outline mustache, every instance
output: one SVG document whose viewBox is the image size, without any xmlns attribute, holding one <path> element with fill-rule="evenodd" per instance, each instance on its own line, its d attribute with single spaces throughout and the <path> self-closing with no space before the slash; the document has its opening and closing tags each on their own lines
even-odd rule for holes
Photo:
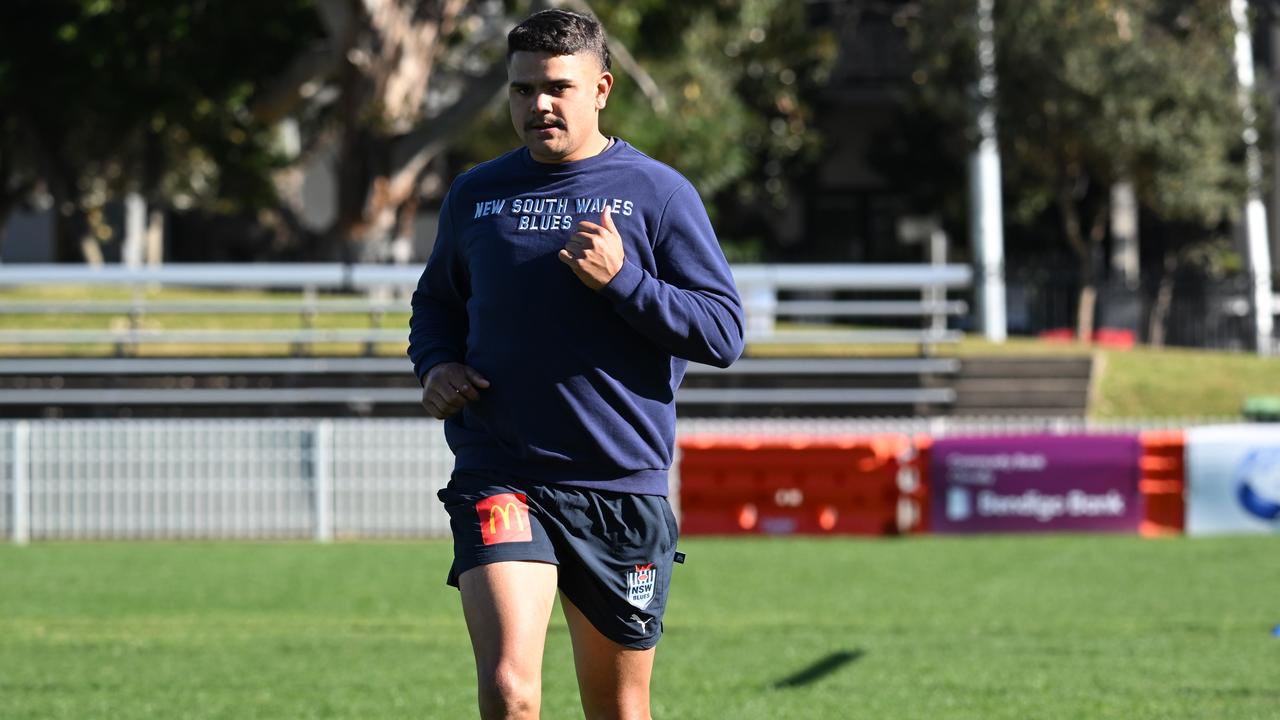
<svg viewBox="0 0 1280 720">
<path fill-rule="evenodd" d="M 544 127 L 552 127 L 562 129 L 564 129 L 564 124 L 561 120 L 553 118 L 528 121 L 525 125 L 526 129 L 532 129 Z"/>
</svg>

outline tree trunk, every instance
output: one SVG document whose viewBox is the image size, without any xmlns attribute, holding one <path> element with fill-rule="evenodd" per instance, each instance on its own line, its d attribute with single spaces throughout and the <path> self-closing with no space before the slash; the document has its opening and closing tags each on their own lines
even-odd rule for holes
<svg viewBox="0 0 1280 720">
<path fill-rule="evenodd" d="M 1079 291 L 1076 324 L 1076 340 L 1083 343 L 1089 342 L 1093 334 L 1096 308 L 1097 290 L 1096 281 L 1092 276 L 1082 280 L 1082 284 Z"/>
<path fill-rule="evenodd" d="M 82 242 L 85 236 L 86 224 L 83 211 L 78 205 L 78 200 L 68 196 L 66 192 L 55 190 L 52 194 L 53 204 L 52 225 L 54 257 L 55 262 L 66 263 L 82 262 L 88 259 L 85 254 L 86 247 Z"/>
<path fill-rule="evenodd" d="M 501 53 L 484 75 L 470 78 L 457 101 L 430 119 L 424 118 L 425 102 L 433 73 L 451 34 L 466 11 L 485 16 L 465 0 L 316 0 L 316 8 L 326 29 L 326 39 L 301 54 L 281 75 L 266 84 L 249 109 L 258 118 L 272 122 L 292 114 L 298 105 L 313 96 L 319 83 L 332 81 L 339 89 L 332 142 L 337 144 L 335 175 L 336 190 L 334 219 L 306 255 L 313 258 L 382 259 L 391 254 L 390 245 L 411 216 L 425 170 L 457 132 L 468 126 L 505 84 L 505 61 Z M 665 107 L 661 94 L 644 82 L 647 75 L 638 66 L 633 73 L 656 107 Z M 515 4 L 523 15 L 558 4 L 553 0 L 526 0 Z M 293 226 L 296 208 L 285 201 L 278 212 L 284 224 Z M 283 197 L 290 195 L 289 177 L 279 173 L 275 179 Z M 299 158 L 308 153 L 312 148 L 303 148 Z"/>
<path fill-rule="evenodd" d="M 1096 283 L 1090 249 L 1083 232 L 1073 191 L 1078 179 L 1073 174 L 1067 174 L 1060 183 L 1056 198 L 1064 235 L 1069 247 L 1077 257 L 1080 283 L 1076 322 L 1076 339 L 1081 342 L 1088 342 L 1092 334 L 1093 324 L 1093 315 L 1096 303 Z"/>
<path fill-rule="evenodd" d="M 340 123 L 337 179 L 338 189 L 337 214 L 326 236 L 322 254 L 332 257 L 380 261 L 396 256 L 391 243 L 412 217 L 420 188 L 428 163 L 444 150 L 449 140 L 473 121 L 506 83 L 505 59 L 501 54 L 484 75 L 472 78 L 458 100 L 431 119 L 422 118 L 424 101 L 435 64 L 467 3 L 462 0 L 361 0 L 361 10 L 352 16 L 359 29 L 345 55 L 347 59 L 341 72 L 342 109 Z M 527 9 L 531 13 L 551 5 L 551 0 L 531 0 Z"/>
<path fill-rule="evenodd" d="M 10 215 L 14 209 L 33 189 L 35 184 L 33 180 L 21 178 L 15 167 L 16 163 L 13 159 L 13 152 L 11 148 L 3 147 L 0 151 L 0 256 L 2 256 L 6 233 L 5 229 Z"/>
<path fill-rule="evenodd" d="M 1097 276 L 1099 253 L 1106 234 L 1106 223 L 1109 206 L 1107 202 L 1099 203 L 1086 235 L 1082 227 L 1079 205 L 1076 201 L 1074 188 L 1080 185 L 1082 180 L 1078 173 L 1067 172 L 1060 183 L 1056 199 L 1065 237 L 1069 246 L 1077 256 L 1080 280 L 1076 325 L 1077 341 L 1089 342 L 1093 334 L 1097 300 Z"/>
<path fill-rule="evenodd" d="M 48 124 L 32 126 L 32 145 L 40 173 L 45 181 L 52 200 L 52 241 L 54 262 L 63 263 L 80 262 L 91 259 L 85 255 L 86 246 L 82 241 L 87 234 L 87 226 L 78 174 L 63 153 L 67 133 L 62 129 Z"/>
<path fill-rule="evenodd" d="M 465 3 L 461 0 L 432 0 L 424 3 L 407 0 L 363 0 L 354 20 L 361 26 L 346 54 L 347 62 L 342 72 L 342 106 L 338 175 L 338 213 L 328 234 L 329 244 L 324 254 L 336 254 L 344 260 L 381 260 L 388 257 L 401 208 L 416 195 L 421 164 L 397 167 L 393 161 L 394 139 L 409 133 L 421 122 L 425 98 L 434 64 Z"/>
<path fill-rule="evenodd" d="M 1148 323 L 1148 342 L 1153 347 L 1163 347 L 1166 341 L 1168 320 L 1170 313 L 1178 262 L 1176 254 L 1166 252 L 1162 268 L 1162 272 L 1155 300 Z"/>
<path fill-rule="evenodd" d="M 10 190 L 6 189 L 4 193 L 0 193 L 0 257 L 3 257 L 3 249 L 7 233 L 6 229 L 8 219 L 21 198 L 25 197 L 31 191 L 31 185 Z"/>
<path fill-rule="evenodd" d="M 161 208 L 153 206 L 149 211 L 145 231 L 142 258 L 145 265 L 151 267 L 163 265 L 164 261 L 165 213 Z"/>
</svg>

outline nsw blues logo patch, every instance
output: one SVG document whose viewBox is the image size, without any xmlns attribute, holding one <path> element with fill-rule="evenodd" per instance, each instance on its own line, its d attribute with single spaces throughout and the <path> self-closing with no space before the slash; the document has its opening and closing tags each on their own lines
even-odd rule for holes
<svg viewBox="0 0 1280 720">
<path fill-rule="evenodd" d="M 627 578 L 627 602 L 638 609 L 645 609 L 653 599 L 657 573 L 652 562 L 644 565 L 635 565 L 633 570 L 628 570 L 626 574 Z"/>
</svg>

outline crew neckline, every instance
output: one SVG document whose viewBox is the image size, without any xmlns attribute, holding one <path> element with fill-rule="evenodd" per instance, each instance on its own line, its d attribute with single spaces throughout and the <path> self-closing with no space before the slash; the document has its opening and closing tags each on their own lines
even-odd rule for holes
<svg viewBox="0 0 1280 720">
<path fill-rule="evenodd" d="M 610 144 L 599 153 L 579 160 L 562 163 L 545 163 L 535 160 L 532 156 L 527 146 L 522 146 L 520 154 L 522 161 L 527 166 L 551 174 L 559 174 L 575 172 L 588 168 L 607 159 L 619 151 L 627 142 L 615 136 L 609 136 Z"/>
</svg>

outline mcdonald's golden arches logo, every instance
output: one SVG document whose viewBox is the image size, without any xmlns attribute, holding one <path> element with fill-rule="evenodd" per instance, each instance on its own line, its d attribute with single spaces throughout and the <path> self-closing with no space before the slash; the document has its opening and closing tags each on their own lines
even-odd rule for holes
<svg viewBox="0 0 1280 720">
<path fill-rule="evenodd" d="M 483 543 L 487 545 L 509 542 L 525 542 L 532 541 L 532 534 L 528 514 L 527 498 L 524 494 L 512 493 L 503 493 L 482 499 L 476 503 Z"/>
</svg>

